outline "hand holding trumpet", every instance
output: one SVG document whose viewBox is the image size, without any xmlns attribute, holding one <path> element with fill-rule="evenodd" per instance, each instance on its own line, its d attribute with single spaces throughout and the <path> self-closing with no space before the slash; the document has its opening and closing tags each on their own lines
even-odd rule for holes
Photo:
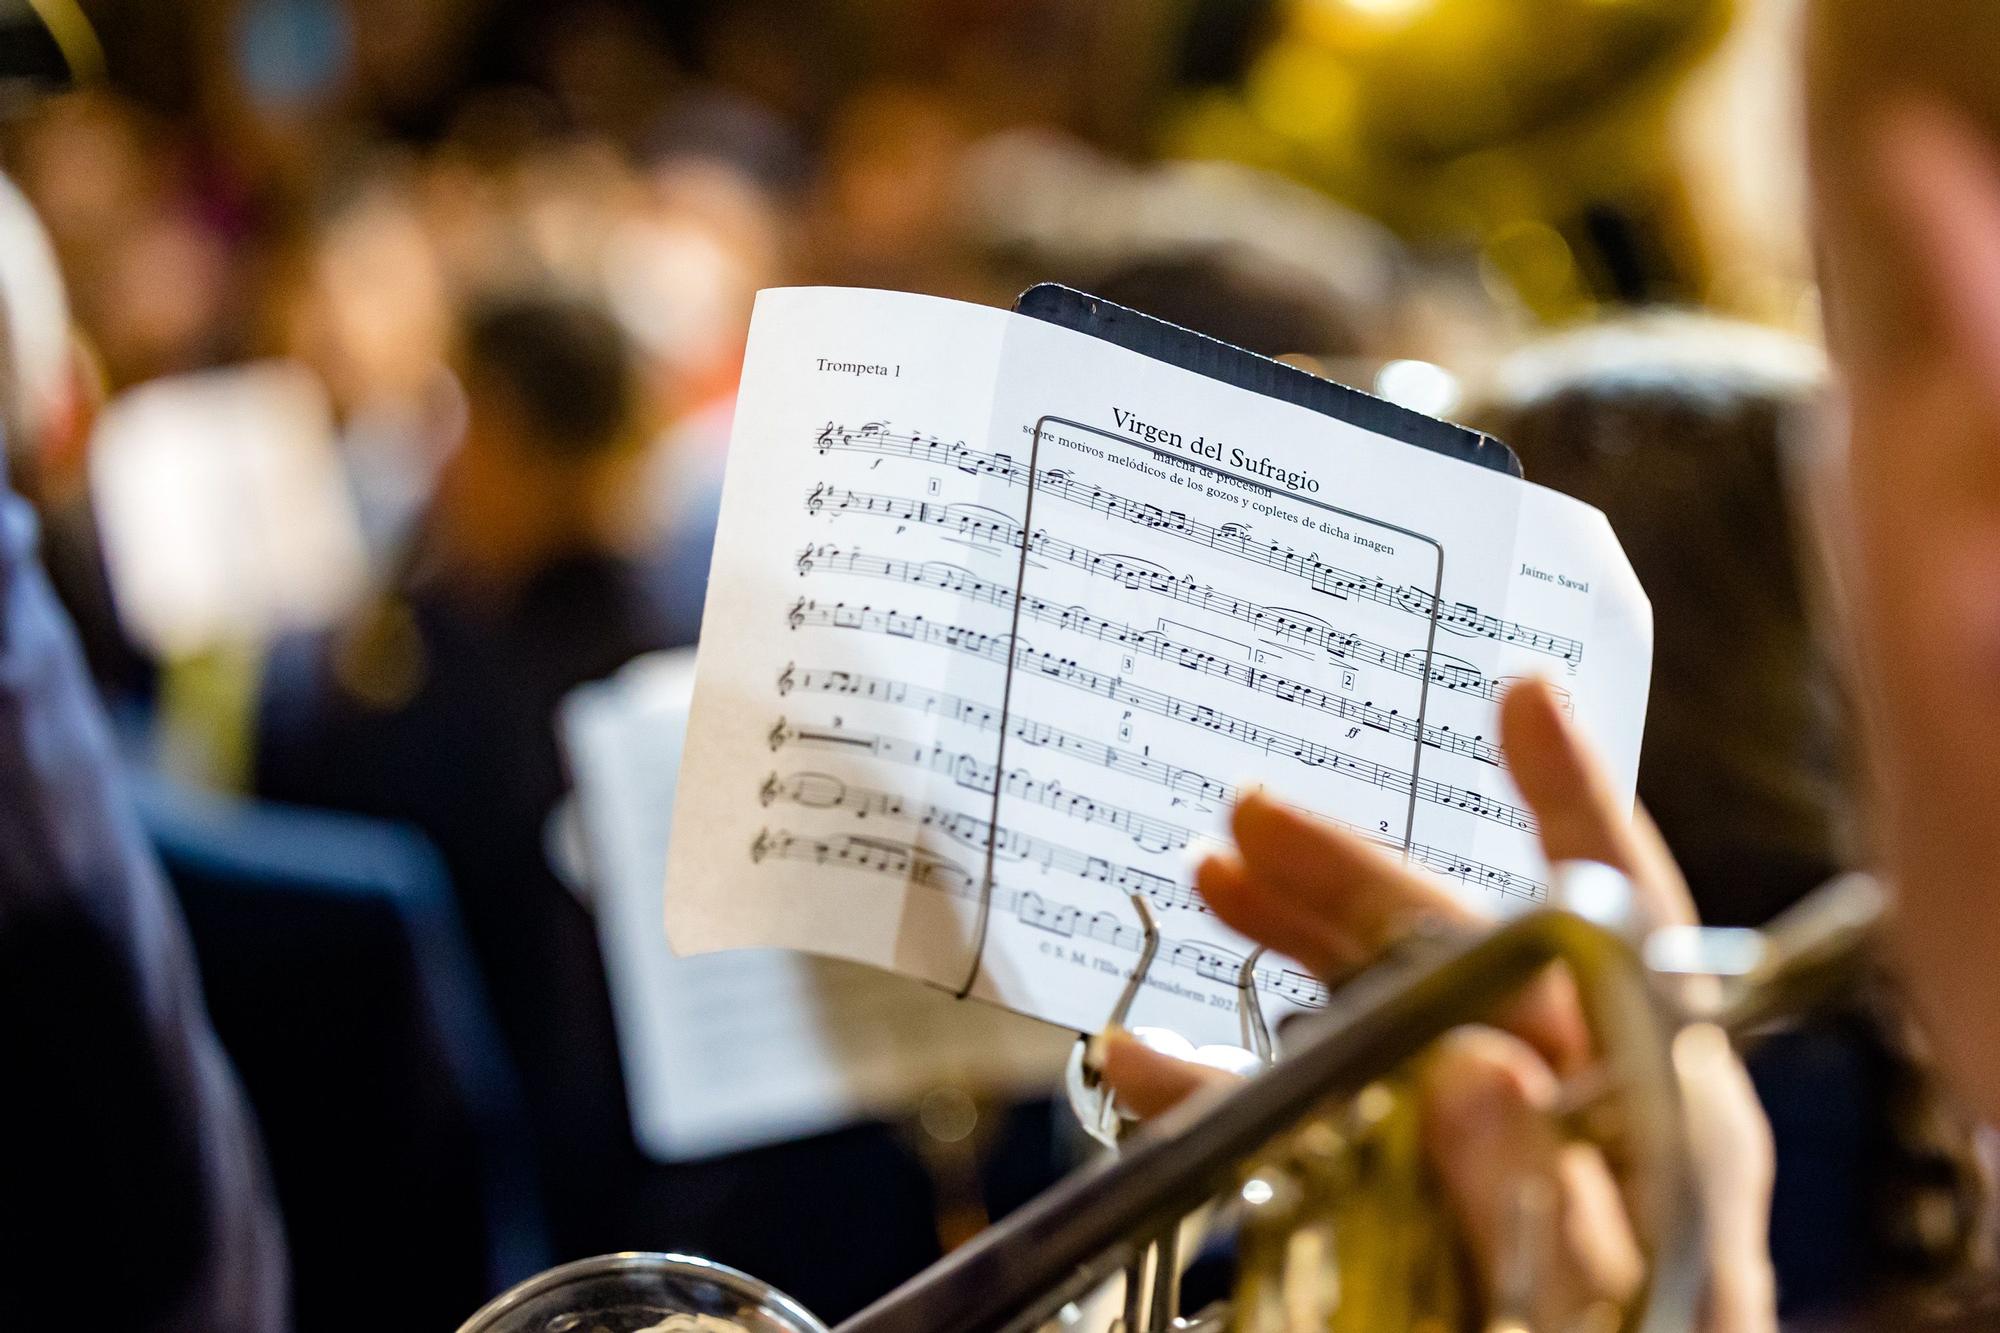
<svg viewBox="0 0 2000 1333">
<path fill-rule="evenodd" d="M 1565 1090 L 1587 1074 L 1593 1059 L 1589 1031 L 1568 975 L 1552 969 L 1523 992 L 1490 1028 L 1461 1028 L 1426 1063 L 1420 1086 L 1426 1151 L 1473 1256 L 1491 1327 L 1551 1333 L 1616 1326 L 1615 1311 L 1643 1280 L 1642 1258 L 1611 1171 L 1597 1147 L 1572 1140 L 1561 1128 Z M 1219 918 L 1258 942 L 1299 960 L 1331 982 L 1359 969 L 1427 919 L 1476 924 L 1478 917 L 1436 882 L 1364 840 L 1252 791 L 1238 804 L 1231 821 L 1237 849 L 1211 856 L 1199 867 L 1196 884 Z M 1769 1133 L 1745 1072 L 1718 1031 L 1691 1029 L 1675 1052 L 1707 1228 L 1708 1292 L 1704 1333 L 1762 1333 L 1776 1326 L 1773 1280 L 1765 1243 L 1773 1162 Z M 1693 909 L 1681 876 L 1649 821 L 1622 810 L 1600 768 L 1573 732 L 1548 685 L 1532 681 L 1509 692 L 1502 707 L 1503 746 L 1550 861 L 1601 861 L 1630 877 L 1643 927 L 1694 923 Z M 1142 1115 L 1157 1114 L 1224 1074 L 1159 1055 L 1122 1034 L 1113 1034 L 1104 1052 L 1104 1075 L 1124 1102 Z"/>
</svg>

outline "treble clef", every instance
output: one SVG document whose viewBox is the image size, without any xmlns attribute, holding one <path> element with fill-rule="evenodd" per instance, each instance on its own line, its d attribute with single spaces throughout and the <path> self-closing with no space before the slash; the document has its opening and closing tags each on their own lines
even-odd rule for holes
<svg viewBox="0 0 2000 1333">
<path fill-rule="evenodd" d="M 760 791 L 760 801 L 763 806 L 769 807 L 776 798 L 780 789 L 777 775 L 773 772 L 765 780 Z"/>
<path fill-rule="evenodd" d="M 780 749 L 793 735 L 785 720 L 781 717 L 770 733 L 768 739 L 770 747 L 774 752 Z"/>
<path fill-rule="evenodd" d="M 819 453 L 824 455 L 831 446 L 833 436 L 841 430 L 831 419 L 816 437 L 816 446 Z"/>
<path fill-rule="evenodd" d="M 812 544 L 808 544 L 801 552 L 796 561 L 797 572 L 802 576 L 808 575 L 814 566 L 814 557 L 816 548 Z"/>
<path fill-rule="evenodd" d="M 788 695 L 794 683 L 795 664 L 788 664 L 781 674 L 777 681 L 777 690 L 781 697 Z"/>
<path fill-rule="evenodd" d="M 827 488 L 825 482 L 817 483 L 805 502 L 805 508 L 809 514 L 817 515 L 822 509 Z"/>
<path fill-rule="evenodd" d="M 796 630 L 802 625 L 805 608 L 810 604 L 808 599 L 801 597 L 796 601 L 787 614 L 787 620 L 791 629 Z"/>
<path fill-rule="evenodd" d="M 771 841 L 768 829 L 761 829 L 750 849 L 750 854 L 753 865 L 761 862 L 771 849 Z"/>
</svg>

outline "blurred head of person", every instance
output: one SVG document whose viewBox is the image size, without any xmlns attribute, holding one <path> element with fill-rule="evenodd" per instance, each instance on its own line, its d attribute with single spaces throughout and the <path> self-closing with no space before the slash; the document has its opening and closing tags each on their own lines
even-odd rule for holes
<svg viewBox="0 0 2000 1333">
<path fill-rule="evenodd" d="M 65 93 L 40 105 L 22 126 L 14 144 L 20 186 L 46 221 L 68 278 L 77 323 L 88 336 L 108 379 L 117 387 L 207 364 L 232 340 L 239 277 L 217 218 L 204 211 L 187 143 L 175 127 L 110 92 Z"/>
<path fill-rule="evenodd" d="M 1360 355 L 1365 345 L 1359 319 L 1337 289 L 1314 274 L 1234 245 L 1190 246 L 1133 256 L 1089 282 L 1094 295 L 1270 357 L 1301 355 L 1339 360 Z"/>
<path fill-rule="evenodd" d="M 1780 333 L 1693 315 L 1660 315 L 1553 336 L 1522 350 L 1501 365 L 1481 423 L 1517 450 L 1529 479 L 1584 500 L 1606 513 L 1654 607 L 1655 665 L 1640 767 L 1640 796 L 1683 866 L 1705 921 L 1732 925 L 1759 924 L 1837 872 L 1844 858 L 1843 715 L 1831 657 L 1809 616 L 1810 591 L 1780 455 L 1809 424 L 1824 387 L 1824 359 L 1817 349 Z"/>
<path fill-rule="evenodd" d="M 1014 128 L 986 135 L 969 152 L 962 171 L 964 221 L 988 263 L 1011 270 L 1027 282 L 1056 278 L 1125 305 L 1268 355 L 1300 355 L 1335 362 L 1407 351 L 1404 314 L 1411 300 L 1413 271 L 1403 246 L 1392 233 L 1309 188 L 1258 168 L 1216 161 L 1177 161 L 1133 167 L 1070 135 L 1039 128 Z"/>
<path fill-rule="evenodd" d="M 606 551 L 617 545 L 626 508 L 625 483 L 646 428 L 641 381 L 631 343 L 618 322 L 595 302 L 572 294 L 540 291 L 484 296 L 470 305 L 456 356 L 466 402 L 465 438 L 443 469 L 423 543 L 424 561 L 441 574 L 505 588 L 565 557 Z"/>
<path fill-rule="evenodd" d="M 83 380 L 76 350 L 65 288 L 51 241 L 27 198 L 10 180 L 0 175 L 0 434 L 10 466 L 22 473 L 32 495 L 63 476 L 81 482 Z"/>
<path fill-rule="evenodd" d="M 962 192 L 961 169 L 973 138 L 962 108 L 945 91 L 886 83 L 863 90 L 843 104 L 828 128 L 812 226 L 816 265 L 832 282 L 955 295 L 977 290 L 959 206 Z"/>
<path fill-rule="evenodd" d="M 147 665 L 125 634 L 106 574 L 88 485 L 89 446 L 102 388 L 73 324 L 58 255 L 28 198 L 7 178 L 0 175 L 0 456 L 12 484 L 37 507 L 41 523 L 41 556 L 53 587 L 74 621 L 93 677 L 110 694 L 142 692 L 149 679 Z"/>
<path fill-rule="evenodd" d="M 784 281 L 789 265 L 796 197 L 804 167 L 802 147 L 793 132 L 768 111 L 740 97 L 706 92 L 687 98 L 654 126 L 639 189 L 605 241 L 602 279 L 611 307 L 634 336 L 651 370 L 666 414 L 677 417 L 733 397 L 755 293 Z"/>
<path fill-rule="evenodd" d="M 1808 19 L 1808 117 L 1815 215 L 1830 346 L 1842 373 L 1848 419 L 1845 453 L 1824 470 L 1845 545 L 1841 579 L 1858 649 L 1862 702 L 1878 799 L 1870 804 L 1880 859 L 1899 896 L 1894 944 L 1910 994 L 1944 1062 L 1988 1118 L 2000 1108 L 2000 863 L 1991 844 L 2000 816 L 2000 63 L 2000 7 L 1987 0 L 1931 0 L 1916 6 L 1883 5 L 1879 0 L 1815 0 Z"/>
<path fill-rule="evenodd" d="M 399 153 L 372 153 L 322 190 L 324 201 L 267 246 L 260 293 L 260 349 L 301 364 L 315 375 L 332 409 L 337 443 L 366 546 L 378 558 L 399 549 L 434 488 L 437 471 L 462 433 L 462 395 L 447 362 L 455 331 L 456 311 L 442 244 L 420 208 L 423 174 L 416 160 Z"/>
<path fill-rule="evenodd" d="M 386 404 L 416 402 L 432 392 L 452 335 L 452 311 L 442 256 L 419 211 L 413 170 L 393 159 L 385 159 L 345 191 L 307 233 L 289 273 L 290 283 L 273 284 L 275 336 L 282 350 L 314 367 L 343 417 Z"/>
<path fill-rule="evenodd" d="M 628 0 L 583 0 L 575 4 L 545 7 L 536 41 L 539 50 L 536 61 L 569 126 L 587 135 L 629 148 L 638 148 L 660 111 L 680 90 L 681 79 L 656 7 Z"/>
</svg>

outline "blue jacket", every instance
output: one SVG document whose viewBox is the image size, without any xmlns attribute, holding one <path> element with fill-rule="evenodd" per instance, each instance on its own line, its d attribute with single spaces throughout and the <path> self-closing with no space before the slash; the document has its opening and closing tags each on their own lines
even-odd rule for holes
<svg viewBox="0 0 2000 1333">
<path fill-rule="evenodd" d="M 275 1333 L 289 1320 L 283 1237 L 252 1119 L 208 1021 L 186 932 L 124 793 L 106 722 L 83 665 L 74 633 L 36 558 L 37 522 L 26 503 L 0 485 L 0 1328 L 89 1327 L 162 1333 Z"/>
</svg>

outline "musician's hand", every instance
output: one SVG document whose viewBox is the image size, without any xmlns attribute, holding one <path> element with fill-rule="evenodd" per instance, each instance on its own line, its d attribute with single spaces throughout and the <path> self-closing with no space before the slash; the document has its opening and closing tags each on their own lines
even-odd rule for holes
<svg viewBox="0 0 2000 1333">
<path fill-rule="evenodd" d="M 1455 1033 L 1429 1065 L 1424 1088 L 1430 1152 L 1491 1290 L 1523 1262 L 1540 1276 L 1529 1314 L 1534 1328 L 1572 1328 L 1599 1301 L 1627 1296 L 1638 1278 L 1638 1253 L 1608 1170 L 1595 1150 L 1563 1141 L 1550 1112 L 1563 1081 L 1590 1061 L 1587 1031 L 1568 976 L 1554 971 L 1523 994 L 1494 1028 Z M 1333 980 L 1369 962 L 1425 918 L 1471 921 L 1476 917 L 1439 884 L 1369 842 L 1253 792 L 1240 802 L 1231 822 L 1238 850 L 1207 858 L 1196 883 L 1218 918 Z M 1502 744 L 1550 860 L 1596 860 L 1630 876 L 1648 924 L 1687 923 L 1695 919 L 1684 883 L 1649 821 L 1626 813 L 1591 754 L 1578 742 L 1550 686 L 1534 681 L 1510 690 L 1502 706 Z M 1685 1042 L 1682 1072 L 1711 1235 L 1712 1333 L 1751 1333 L 1776 1326 L 1765 1241 L 1771 1170 L 1769 1133 L 1743 1070 L 1723 1043 Z M 1161 1111 L 1220 1075 L 1179 1064 L 1114 1035 L 1105 1050 L 1105 1075 L 1125 1102 L 1143 1115 Z M 1523 1203 L 1545 1220 L 1534 1237 L 1522 1235 Z"/>
</svg>

